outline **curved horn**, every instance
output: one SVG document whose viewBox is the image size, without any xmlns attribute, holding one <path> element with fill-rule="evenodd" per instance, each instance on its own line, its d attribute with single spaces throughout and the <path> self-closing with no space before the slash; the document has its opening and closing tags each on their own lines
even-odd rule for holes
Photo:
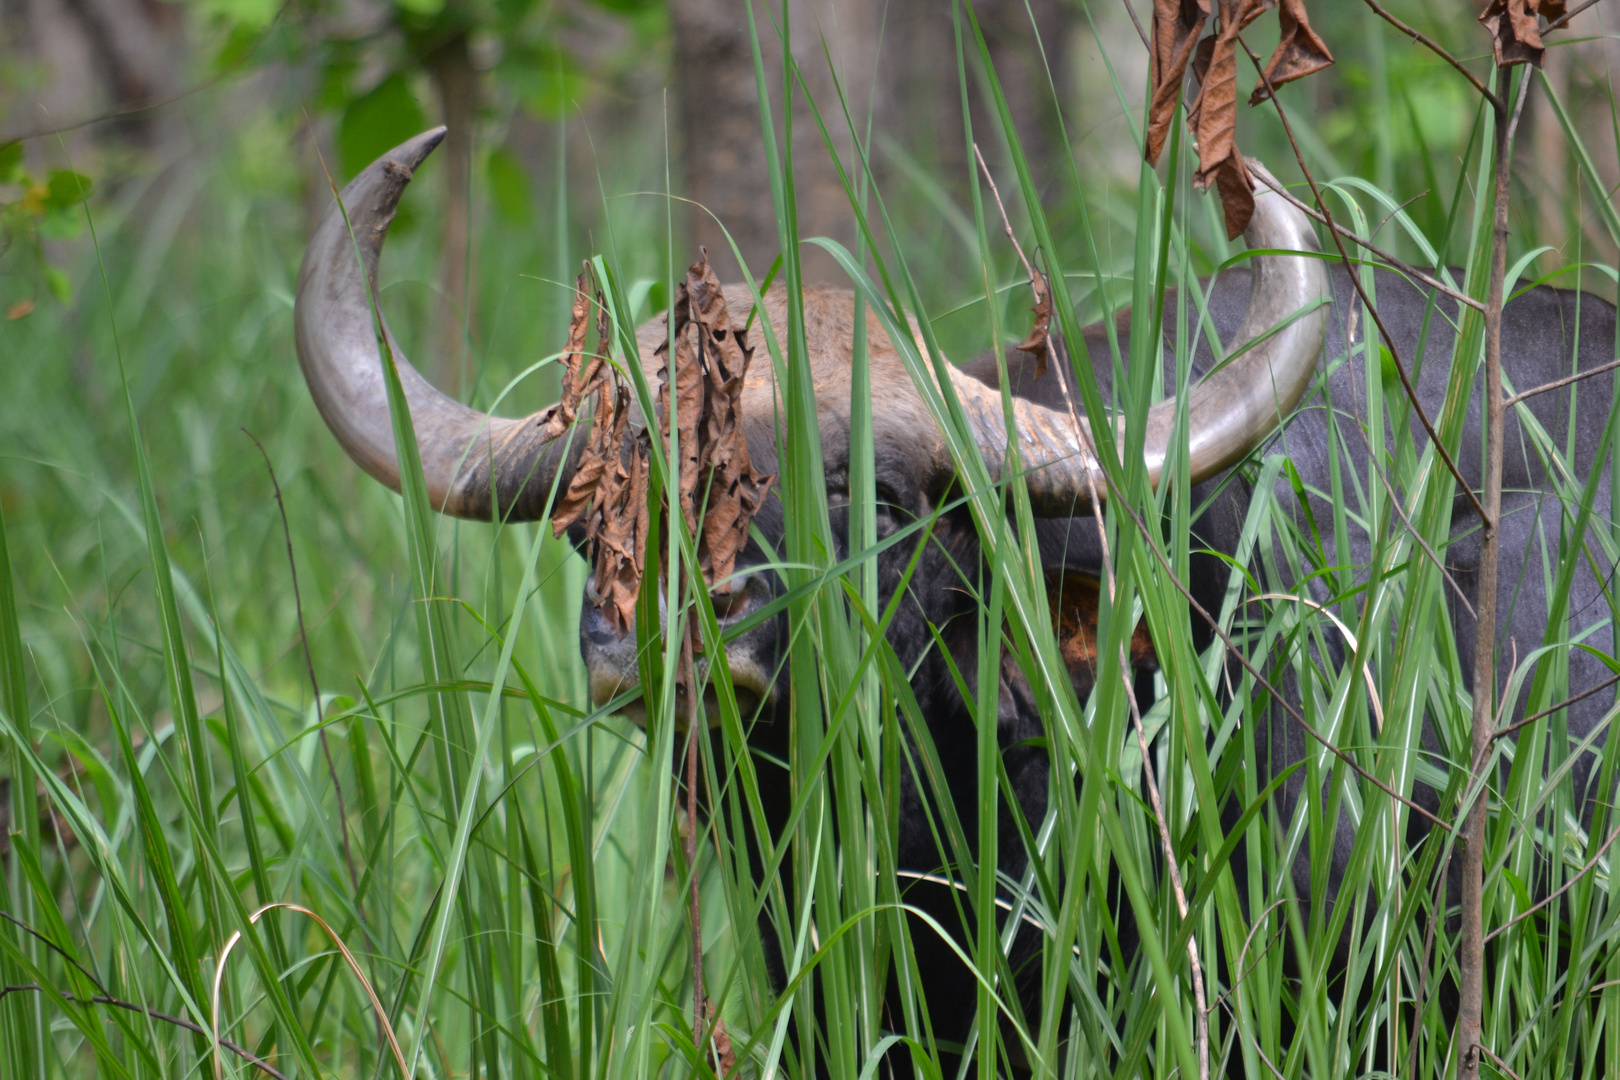
<svg viewBox="0 0 1620 1080">
<path fill-rule="evenodd" d="M 442 141 L 446 128 L 440 127 L 409 140 L 373 163 L 352 181 L 326 215 L 308 245 L 299 276 L 294 314 L 297 351 L 308 386 L 322 417 L 349 455 L 370 475 L 397 491 L 400 486 L 398 461 L 372 310 L 380 253 L 400 197 L 419 165 Z M 392 353 L 409 406 L 419 448 L 427 491 L 434 509 L 461 517 L 491 520 L 491 474 L 501 511 L 515 521 L 539 518 L 558 470 L 564 466 L 561 439 L 547 443 L 538 414 L 522 419 L 495 418 L 465 406 L 437 390 L 411 366 L 378 309 L 377 318 Z"/>
<path fill-rule="evenodd" d="M 1320 301 L 1331 296 L 1327 272 L 1319 258 L 1261 254 L 1253 259 L 1250 307 L 1227 352 L 1235 353 L 1293 316 L 1293 321 L 1250 348 L 1192 389 L 1187 403 L 1191 481 L 1199 483 L 1237 462 L 1281 424 L 1311 384 L 1325 336 L 1326 310 Z M 1106 480 L 1091 451 L 1089 422 L 1081 415 L 1085 446 L 1079 443 L 1070 414 L 1015 398 L 1015 421 L 1033 509 L 1042 516 L 1062 516 L 1089 502 L 1092 489 L 1104 496 Z M 1245 238 L 1251 249 L 1318 252 L 1310 219 L 1276 192 L 1261 185 Z M 952 367 L 950 375 L 988 466 L 998 476 L 1006 453 L 1006 427 L 1000 392 Z M 1150 483 L 1157 486 L 1164 467 L 1177 414 L 1175 397 L 1151 407 L 1144 450 Z M 1277 191 L 1282 188 L 1258 163 L 1250 161 L 1247 167 Z"/>
</svg>

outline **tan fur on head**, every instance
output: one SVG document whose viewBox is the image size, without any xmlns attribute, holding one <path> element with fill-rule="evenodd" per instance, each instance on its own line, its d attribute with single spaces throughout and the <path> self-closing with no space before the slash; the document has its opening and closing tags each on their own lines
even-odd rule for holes
<svg viewBox="0 0 1620 1080">
<path fill-rule="evenodd" d="M 803 291 L 804 332 L 815 395 L 825 472 L 830 476 L 841 475 L 847 467 L 848 431 L 854 332 L 854 296 L 849 290 L 814 286 Z M 784 286 L 776 284 L 764 295 L 763 313 L 756 313 L 749 288 L 741 283 L 722 286 L 733 326 L 747 326 L 754 353 L 740 406 L 753 461 L 767 471 L 776 469 L 778 424 L 782 421 L 784 405 L 776 385 L 775 358 L 763 336 L 769 330 L 775 339 L 777 356 L 787 360 L 788 295 Z M 936 465 L 946 460 L 945 447 L 929 411 L 915 391 L 910 375 L 879 319 L 869 308 L 866 320 L 870 381 L 875 394 L 881 394 L 882 408 L 873 410 L 875 451 L 881 456 L 885 447 Z M 636 333 L 642 367 L 650 384 L 657 385 L 658 361 L 653 355 L 668 333 L 665 316 L 646 321 Z M 919 446 L 916 433 L 927 432 L 932 436 Z"/>
<path fill-rule="evenodd" d="M 1097 638 L 1101 604 L 1099 580 L 1092 575 L 1070 571 L 1048 575 L 1047 590 L 1063 661 L 1073 677 L 1087 679 L 1095 675 L 1098 656 Z M 1140 619 L 1131 636 L 1129 662 L 1133 669 L 1158 668 L 1157 658 L 1145 620 Z"/>
</svg>

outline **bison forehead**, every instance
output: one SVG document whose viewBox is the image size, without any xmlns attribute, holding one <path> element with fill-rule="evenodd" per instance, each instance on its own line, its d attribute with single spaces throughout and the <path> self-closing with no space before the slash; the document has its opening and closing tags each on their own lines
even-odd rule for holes
<svg viewBox="0 0 1620 1080">
<path fill-rule="evenodd" d="M 878 317 L 868 307 L 866 325 L 875 446 L 881 469 L 889 469 L 896 492 L 919 489 L 936 480 L 945 462 L 943 438 L 918 440 L 917 432 L 938 430 Z M 847 462 L 854 314 L 850 290 L 813 286 L 804 291 L 803 326 L 825 466 L 830 476 L 840 475 Z M 765 336 L 768 329 L 785 362 L 788 321 L 787 291 L 778 283 L 765 294 L 761 312 L 757 311 L 746 285 L 723 285 L 729 320 L 734 327 L 745 327 L 753 352 L 739 405 L 752 460 L 762 469 L 774 471 L 785 404 L 778 384 L 776 364 Z M 638 329 L 637 342 L 644 374 L 656 386 L 660 360 L 654 355 L 667 336 L 667 317 L 646 322 Z M 921 338 L 913 319 L 910 328 L 915 341 Z"/>
</svg>

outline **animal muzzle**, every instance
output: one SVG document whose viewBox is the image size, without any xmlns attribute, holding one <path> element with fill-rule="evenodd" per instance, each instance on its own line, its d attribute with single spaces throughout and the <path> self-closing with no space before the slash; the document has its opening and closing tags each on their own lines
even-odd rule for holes
<svg viewBox="0 0 1620 1080">
<path fill-rule="evenodd" d="M 734 581 L 731 588 L 710 595 L 722 635 L 732 632 L 723 649 L 738 707 L 746 722 L 759 708 L 774 705 L 777 695 L 774 676 L 778 658 L 778 618 L 766 619 L 739 633 L 734 629 L 769 602 L 773 594 L 767 574 L 755 573 Z M 586 666 L 592 703 L 600 708 L 635 688 L 641 683 L 642 655 L 635 624 L 621 635 L 588 586 L 580 617 L 580 650 Z M 694 657 L 694 681 L 701 689 L 707 724 L 717 726 L 721 716 L 713 657 L 701 653 Z M 667 603 L 660 593 L 659 633 L 648 640 L 647 648 L 663 649 L 668 628 Z M 627 703 L 621 712 L 638 724 L 645 725 L 647 714 L 644 696 Z M 675 709 L 677 724 L 684 727 L 690 709 L 684 691 L 678 691 Z"/>
</svg>

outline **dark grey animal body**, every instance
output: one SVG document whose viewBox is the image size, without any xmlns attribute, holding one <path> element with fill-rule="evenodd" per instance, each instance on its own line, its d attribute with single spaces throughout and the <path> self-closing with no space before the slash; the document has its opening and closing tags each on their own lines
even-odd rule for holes
<svg viewBox="0 0 1620 1080">
<path fill-rule="evenodd" d="M 1368 333 L 1349 275 L 1339 266 L 1331 275 L 1334 302 L 1326 339 L 1327 371 L 1289 422 L 1255 457 L 1278 453 L 1289 459 L 1308 497 L 1302 503 L 1289 480 L 1278 481 L 1275 495 L 1309 536 L 1310 516 L 1321 531 L 1320 566 L 1337 567 L 1347 589 L 1365 585 L 1374 545 L 1358 506 L 1352 509 L 1344 551 L 1335 542 L 1331 445 L 1336 438 L 1343 489 L 1368 501 L 1385 493 L 1372 463 L 1363 349 Z M 1501 535 L 1503 558 L 1499 586 L 1499 693 L 1508 687 L 1512 658 L 1560 635 L 1548 630 L 1547 575 L 1555 574 L 1559 540 L 1573 529 L 1576 508 L 1558 497 L 1546 460 L 1516 409 L 1508 412 Z M 1589 294 L 1538 286 L 1507 306 L 1502 353 L 1506 383 L 1520 391 L 1605 365 L 1615 358 L 1615 309 Z M 1422 409 L 1437 424 L 1444 404 L 1459 313 L 1456 301 L 1416 288 L 1394 272 L 1378 271 L 1375 286 L 1379 311 L 1414 379 Z M 1206 507 L 1196 521 L 1189 591 L 1205 612 L 1219 613 L 1231 570 L 1211 553 L 1237 553 L 1257 470 L 1252 466 L 1195 487 L 1192 503 Z M 1572 477 L 1578 491 L 1596 461 L 1615 396 L 1610 376 L 1599 377 L 1526 399 L 1535 422 L 1580 470 Z M 1438 553 L 1456 587 L 1443 587 L 1462 685 L 1471 683 L 1480 546 L 1478 520 L 1471 501 L 1459 491 L 1453 501 L 1451 542 Z M 965 748 L 951 768 L 958 814 L 975 821 L 974 721 L 942 664 L 925 659 L 914 684 L 937 746 Z M 1003 683 L 1000 740 L 1027 821 L 1038 823 L 1045 811 L 1049 774 L 1044 755 L 1027 744 L 1048 734 L 1025 688 L 1014 677 Z M 1574 572 L 1563 635 L 1612 653 L 1612 563 L 1590 535 Z M 889 637 L 907 661 L 928 638 L 927 625 L 971 624 L 968 593 L 955 573 L 942 566 L 942 576 L 919 576 L 912 624 L 897 626 Z M 1075 518 L 1038 521 L 1045 565 L 1099 576 L 1102 569 L 1094 516 L 1084 508 Z M 1272 705 L 1266 739 L 1274 771 L 1322 750 L 1281 704 Z M 1348 610 L 1315 567 L 1272 561 L 1285 580 L 1268 582 L 1340 612 L 1351 625 L 1360 605 L 1352 592 Z M 1250 293 L 1247 273 L 1229 271 L 1209 292 L 1209 313 L 1223 340 L 1230 342 Z M 920 794 L 908 786 L 906 806 L 919 808 L 915 820 L 901 822 L 901 851 L 915 869 L 948 874 L 925 827 Z M 1006 360 L 1014 393 L 1061 408 L 1065 393 L 1056 369 L 1039 378 L 1026 355 L 1011 350 Z M 1420 739 L 1435 769 L 1468 759 L 1467 735 L 1426 717 Z M 1476 492 L 1482 483 L 1482 413 L 1475 389 L 1455 461 Z M 1585 650 L 1567 649 L 1568 689 L 1572 696 L 1607 681 L 1609 669 Z M 1614 704 L 1613 694 L 1595 694 L 1571 705 L 1564 716 L 1573 739 L 1589 734 Z M 1323 917 L 1329 916 L 1356 838 L 1348 816 L 1338 821 Z M 1421 453 L 1428 440 L 1392 373 L 1386 373 L 1389 412 L 1407 414 L 1411 453 Z M 947 522 L 953 567 L 977 566 L 978 553 L 970 522 Z M 1026 869 L 1023 847 L 1003 808 L 1000 870 L 1015 879 Z M 1086 344 L 1106 400 L 1112 384 L 1106 329 L 1088 327 Z M 959 672 L 979 670 L 972 631 L 947 637 Z M 1573 767 L 1576 795 L 1591 812 L 1594 750 Z M 1609 484 L 1601 480 L 1592 501 L 1591 529 L 1612 529 Z M 1349 659 L 1341 635 L 1326 635 L 1314 660 L 1336 670 Z M 1296 708 L 1300 689 L 1284 663 L 1261 663 L 1267 674 Z M 1301 770 L 1280 793 L 1280 820 L 1290 822 L 1306 787 Z M 1432 786 L 1419 780 L 1408 794 L 1420 805 L 1444 818 L 1452 813 Z M 975 1004 L 971 987 L 944 1008 L 966 1031 Z M 1295 894 L 1312 897 L 1311 865 L 1302 855 L 1293 865 Z M 1000 385 L 995 360 L 985 356 L 965 369 L 992 386 Z M 1035 956 L 1038 944 L 1032 931 L 1019 941 L 1013 963 Z M 1519 718 L 1532 681 L 1526 678 L 1502 723 Z M 935 897 L 921 903 L 949 926 L 956 917 Z M 1213 356 L 1206 343 L 1193 357 L 1194 377 L 1208 369 Z M 1191 619 L 1200 650 L 1214 638 L 1206 621 Z M 1122 354 L 1129 355 L 1129 316 L 1117 323 Z M 1167 340 L 1176 333 L 1173 303 L 1162 327 Z M 1395 432 L 1385 423 L 1385 455 L 1396 452 Z M 1077 671 L 1076 688 L 1083 700 L 1090 687 Z M 1425 832 L 1428 824 L 1414 815 L 1414 830 Z M 1228 665 L 1234 679 L 1243 677 L 1235 660 Z M 1449 895 L 1458 895 L 1454 862 Z"/>
</svg>

